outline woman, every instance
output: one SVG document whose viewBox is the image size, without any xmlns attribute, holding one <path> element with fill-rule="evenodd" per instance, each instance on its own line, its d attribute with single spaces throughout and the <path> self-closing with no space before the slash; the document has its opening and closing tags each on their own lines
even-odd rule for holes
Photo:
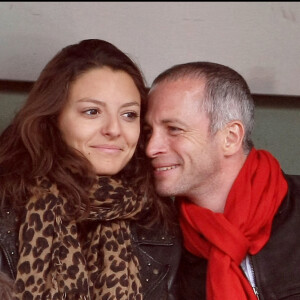
<svg viewBox="0 0 300 300">
<path fill-rule="evenodd" d="M 144 154 L 144 139 L 140 129 L 145 107 L 146 90 L 141 72 L 131 59 L 110 43 L 100 40 L 85 40 L 77 44 L 64 48 L 48 63 L 33 87 L 25 104 L 11 124 L 0 137 L 0 170 L 1 178 L 0 193 L 2 201 L 8 202 L 20 212 L 19 256 L 15 286 L 17 298 L 25 299 L 174 299 L 174 279 L 180 252 L 178 233 L 173 218 L 172 205 L 165 199 L 160 199 L 155 195 Z"/>
</svg>

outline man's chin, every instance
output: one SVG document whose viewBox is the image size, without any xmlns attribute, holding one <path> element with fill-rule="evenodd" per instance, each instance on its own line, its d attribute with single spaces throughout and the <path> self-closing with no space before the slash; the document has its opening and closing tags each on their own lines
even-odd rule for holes
<svg viewBox="0 0 300 300">
<path fill-rule="evenodd" d="M 155 187 L 157 194 L 163 197 L 167 197 L 174 196 L 174 192 L 173 194 L 174 189 L 170 189 L 170 188 L 157 183 L 156 182 Z"/>
</svg>

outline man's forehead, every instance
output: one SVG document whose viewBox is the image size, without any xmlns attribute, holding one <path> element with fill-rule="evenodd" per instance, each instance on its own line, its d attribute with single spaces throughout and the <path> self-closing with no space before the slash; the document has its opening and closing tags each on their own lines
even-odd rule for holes
<svg viewBox="0 0 300 300">
<path fill-rule="evenodd" d="M 146 115 L 146 123 L 159 122 L 160 124 L 173 123 L 177 123 L 179 119 L 181 122 L 185 122 L 190 118 L 194 118 L 195 114 L 200 116 L 202 111 L 202 103 L 203 95 L 201 87 L 198 87 L 194 89 L 185 89 L 179 93 L 167 92 L 165 93 L 158 89 L 155 92 L 150 98 L 150 99 Z"/>
<path fill-rule="evenodd" d="M 187 92 L 200 93 L 204 93 L 203 92 L 205 88 L 205 81 L 204 79 L 183 77 L 185 78 L 165 80 L 161 82 L 156 84 L 150 88 L 149 95 L 150 99 L 153 95 L 157 96 L 161 93 L 170 94 L 175 91 L 176 92 L 186 93 Z"/>
<path fill-rule="evenodd" d="M 184 79 L 182 80 L 170 81 L 166 81 L 158 84 L 153 87 L 150 91 L 148 97 L 148 108 L 152 109 L 158 106 L 170 106 L 169 110 L 176 103 L 177 106 L 186 105 L 190 101 L 196 102 L 198 105 L 202 102 L 204 94 L 204 90 L 205 86 L 203 82 L 195 79 Z"/>
</svg>

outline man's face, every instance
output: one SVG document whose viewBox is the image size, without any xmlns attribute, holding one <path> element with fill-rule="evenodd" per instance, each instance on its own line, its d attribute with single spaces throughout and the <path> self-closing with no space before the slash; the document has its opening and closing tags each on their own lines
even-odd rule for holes
<svg viewBox="0 0 300 300">
<path fill-rule="evenodd" d="M 188 78 L 174 81 L 166 81 L 157 85 L 150 91 L 146 121 L 148 125 L 150 133 L 146 152 L 152 161 L 157 192 L 163 196 L 176 196 L 197 197 L 209 192 L 213 187 L 216 175 L 220 172 L 221 166 L 221 144 L 219 134 L 211 135 L 209 131 L 210 120 L 206 114 L 201 108 L 201 103 L 203 95 L 204 83 L 198 79 L 186 79 Z"/>
</svg>

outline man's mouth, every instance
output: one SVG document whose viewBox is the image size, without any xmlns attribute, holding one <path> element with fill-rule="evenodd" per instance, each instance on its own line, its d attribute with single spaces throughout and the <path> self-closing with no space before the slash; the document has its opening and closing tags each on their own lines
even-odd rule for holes
<svg viewBox="0 0 300 300">
<path fill-rule="evenodd" d="M 175 165 L 171 166 L 161 167 L 155 168 L 155 171 L 159 172 L 164 171 L 165 171 L 177 168 L 178 166 L 179 165 Z"/>
</svg>

